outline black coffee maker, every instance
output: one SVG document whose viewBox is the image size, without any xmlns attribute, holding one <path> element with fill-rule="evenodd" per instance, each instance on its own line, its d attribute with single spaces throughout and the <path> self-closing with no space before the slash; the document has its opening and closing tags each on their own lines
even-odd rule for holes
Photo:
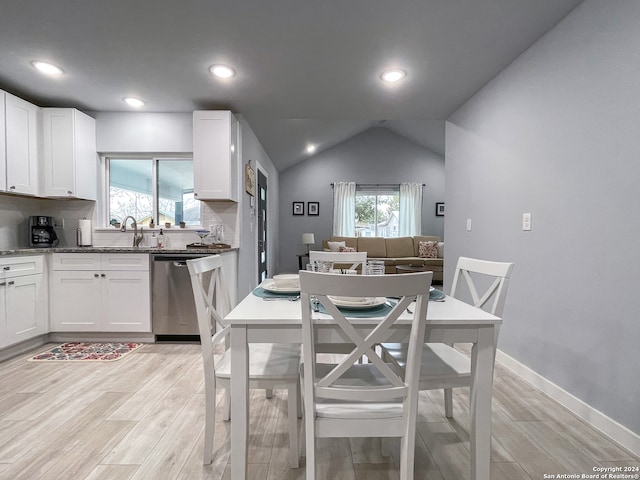
<svg viewBox="0 0 640 480">
<path fill-rule="evenodd" d="M 54 227 L 54 218 L 49 216 L 31 216 L 29 219 L 29 229 L 28 233 L 29 235 L 30 247 L 55 247 L 59 242 Z"/>
</svg>

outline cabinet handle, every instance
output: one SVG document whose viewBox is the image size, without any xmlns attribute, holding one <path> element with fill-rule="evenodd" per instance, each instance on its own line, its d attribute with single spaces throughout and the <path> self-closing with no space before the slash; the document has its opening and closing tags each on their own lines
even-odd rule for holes
<svg viewBox="0 0 640 480">
<path fill-rule="evenodd" d="M 9 280 L 8 285 L 14 285 L 15 282 L 14 281 L 10 281 Z"/>
<path fill-rule="evenodd" d="M 68 195 L 72 195 L 74 193 L 72 191 L 68 191 Z"/>
<path fill-rule="evenodd" d="M 95 273 L 94 276 L 95 278 L 99 278 L 99 274 Z"/>
<path fill-rule="evenodd" d="M 10 266 L 5 266 L 4 265 L 3 270 L 8 271 L 10 270 Z"/>
<path fill-rule="evenodd" d="M 198 195 L 198 193 L 196 192 L 194 192 L 194 197 L 197 197 Z"/>
<path fill-rule="evenodd" d="M 11 186 L 10 187 L 11 190 L 15 190 L 17 188 L 13 185 Z"/>
<path fill-rule="evenodd" d="M 103 278 L 107 277 L 106 276 L 106 274 L 102 273 L 101 276 Z"/>
<path fill-rule="evenodd" d="M 0 286 L 6 286 L 6 282 L 0 282 Z"/>
</svg>

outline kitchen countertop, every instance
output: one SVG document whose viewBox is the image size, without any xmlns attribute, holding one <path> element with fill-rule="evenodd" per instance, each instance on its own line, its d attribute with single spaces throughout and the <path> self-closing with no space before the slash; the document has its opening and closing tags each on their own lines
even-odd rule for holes
<svg viewBox="0 0 640 480">
<path fill-rule="evenodd" d="M 0 250 L 0 256 L 13 255 L 21 255 L 55 253 L 136 253 L 159 254 L 215 254 L 233 251 L 237 251 L 239 248 L 211 249 L 193 249 L 195 248 L 172 249 L 143 247 L 110 246 L 80 247 L 60 247 L 38 248 L 23 248 L 8 250 Z"/>
</svg>

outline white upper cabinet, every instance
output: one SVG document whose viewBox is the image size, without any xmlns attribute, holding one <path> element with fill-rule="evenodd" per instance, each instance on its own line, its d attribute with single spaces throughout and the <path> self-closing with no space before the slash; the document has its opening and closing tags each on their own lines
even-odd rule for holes
<svg viewBox="0 0 640 480">
<path fill-rule="evenodd" d="M 5 125 L 5 92 L 0 91 L 0 191 L 6 191 L 6 148 Z"/>
<path fill-rule="evenodd" d="M 197 200 L 225 200 L 238 201 L 238 152 L 239 148 L 238 139 L 238 121 L 230 111 L 193 111 L 193 155 L 194 177 L 194 195 Z"/>
<path fill-rule="evenodd" d="M 38 149 L 38 123 L 39 107 L 6 92 L 0 92 L 4 100 L 4 106 L 2 114 L 4 125 L 2 132 L 5 158 L 0 158 L 0 164 L 4 164 L 1 175 L 5 176 L 6 183 L 1 181 L 2 190 L 12 193 L 35 195 L 39 194 L 38 171 L 39 154 Z"/>
<path fill-rule="evenodd" d="M 63 197 L 96 200 L 97 192 L 97 165 L 95 120 L 87 115 L 73 108 L 42 108 L 43 147 L 43 195 L 47 197 Z"/>
</svg>

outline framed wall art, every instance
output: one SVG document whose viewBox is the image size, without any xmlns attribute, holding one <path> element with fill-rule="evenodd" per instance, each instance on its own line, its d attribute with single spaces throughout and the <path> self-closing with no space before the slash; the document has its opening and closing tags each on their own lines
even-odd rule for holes
<svg viewBox="0 0 640 480">
<path fill-rule="evenodd" d="M 318 216 L 319 214 L 319 202 L 307 202 L 307 214 L 310 216 Z"/>
<path fill-rule="evenodd" d="M 439 202 L 434 205 L 436 205 L 435 210 L 435 215 L 438 216 L 444 216 L 445 214 L 445 203 L 443 202 Z"/>
<path fill-rule="evenodd" d="M 246 193 L 252 196 L 255 196 L 256 190 L 255 172 L 251 165 L 250 160 L 245 167 L 245 183 Z"/>
<path fill-rule="evenodd" d="M 293 202 L 293 215 L 304 215 L 304 202 Z"/>
</svg>

